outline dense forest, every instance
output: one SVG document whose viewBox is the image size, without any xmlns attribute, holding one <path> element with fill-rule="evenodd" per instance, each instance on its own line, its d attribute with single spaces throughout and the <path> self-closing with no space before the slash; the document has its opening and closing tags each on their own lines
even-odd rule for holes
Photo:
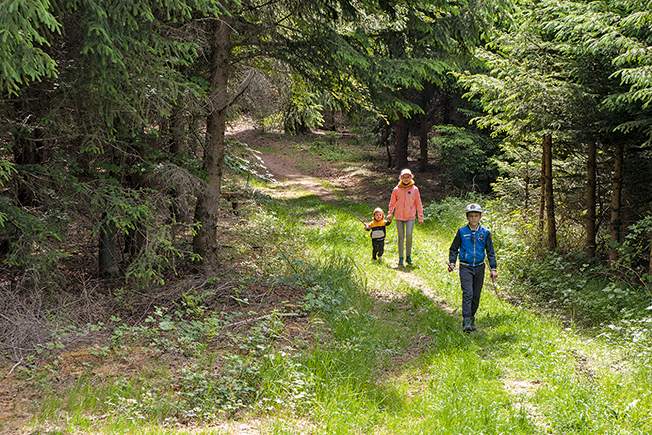
<svg viewBox="0 0 652 435">
<path fill-rule="evenodd" d="M 0 217 L 3 264 L 17 273 L 21 285 L 39 285 L 39 281 L 55 281 L 69 231 L 90 231 L 98 239 L 98 275 L 156 282 L 170 257 L 181 256 L 199 261 L 208 272 L 219 267 L 219 249 L 214 220 L 225 167 L 259 176 L 263 174 L 244 144 L 226 143 L 223 133 L 228 120 L 246 113 L 266 125 L 280 125 L 294 134 L 328 123 L 333 113 L 343 113 L 350 122 L 374 126 L 379 144 L 386 147 L 389 166 L 406 167 L 410 146 L 418 149 L 417 159 L 423 169 L 436 160 L 445 176 L 462 191 L 476 188 L 499 195 L 530 219 L 538 221 L 546 249 L 595 257 L 597 267 L 619 265 L 649 277 L 648 256 L 650 145 L 649 13 L 644 2 L 539 3 L 470 2 L 464 5 L 446 2 L 319 2 L 306 5 L 280 2 L 100 3 L 32 3 L 17 1 L 3 3 L 2 93 L 2 213 Z M 193 232 L 192 252 L 181 251 L 163 228 L 171 223 L 187 225 Z M 126 264 L 117 264 L 119 243 L 132 254 Z"/>
<path fill-rule="evenodd" d="M 68 320 L 62 313 L 70 300 L 84 300 L 90 281 L 101 283 L 112 303 L 121 306 L 127 294 L 146 295 L 148 309 L 165 286 L 185 276 L 213 285 L 225 278 L 225 248 L 235 236 L 220 226 L 225 200 L 236 214 L 238 195 L 230 188 L 236 180 L 269 182 L 269 172 L 251 145 L 225 136 L 230 123 L 246 117 L 262 132 L 282 132 L 287 137 L 300 137 L 314 130 L 364 132 L 385 167 L 397 172 L 404 167 L 438 173 L 447 195 L 428 209 L 433 220 L 452 200 L 456 207 L 466 198 L 487 203 L 504 220 L 494 220 L 518 238 L 519 248 L 503 243 L 502 265 L 520 286 L 537 289 L 538 304 L 558 307 L 567 317 L 592 328 L 628 318 L 645 323 L 652 282 L 652 9 L 649 1 L 625 0 L 578 2 L 501 0 L 479 1 L 314 0 L 309 2 L 232 0 L 86 1 L 11 0 L 0 2 L 0 297 L 0 358 L 13 365 L 50 357 Z M 40 321 L 18 328 L 12 316 L 18 300 L 37 301 L 24 307 Z M 82 324 L 108 320 L 88 311 Z M 352 144 L 342 140 L 336 144 L 344 154 Z M 649 340 L 650 329 L 640 333 L 638 339 Z M 585 289 L 595 284 L 599 298 Z"/>
</svg>

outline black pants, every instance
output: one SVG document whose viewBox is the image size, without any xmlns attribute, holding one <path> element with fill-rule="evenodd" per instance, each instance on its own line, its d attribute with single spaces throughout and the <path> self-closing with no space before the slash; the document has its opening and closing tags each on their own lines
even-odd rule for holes
<svg viewBox="0 0 652 435">
<path fill-rule="evenodd" d="M 485 268 L 485 263 L 477 266 L 469 266 L 464 264 L 460 264 L 459 271 L 462 293 L 462 312 L 463 318 L 469 318 L 474 317 L 479 305 L 484 278 Z"/>
<path fill-rule="evenodd" d="M 372 239 L 372 249 L 373 247 L 372 257 L 374 260 L 378 257 L 382 257 L 384 253 L 385 238 L 382 239 Z"/>
</svg>

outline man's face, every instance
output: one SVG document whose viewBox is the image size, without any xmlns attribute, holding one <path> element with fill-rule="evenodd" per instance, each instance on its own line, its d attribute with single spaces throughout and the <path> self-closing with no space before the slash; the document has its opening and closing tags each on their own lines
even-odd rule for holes
<svg viewBox="0 0 652 435">
<path fill-rule="evenodd" d="M 477 226 L 481 218 L 481 213 L 475 212 L 471 212 L 467 213 L 467 218 L 471 226 Z"/>
</svg>

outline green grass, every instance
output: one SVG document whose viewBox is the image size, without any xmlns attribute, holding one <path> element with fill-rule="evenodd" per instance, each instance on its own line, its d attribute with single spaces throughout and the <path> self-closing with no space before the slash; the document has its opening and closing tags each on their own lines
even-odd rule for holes
<svg viewBox="0 0 652 435">
<path fill-rule="evenodd" d="M 40 430 L 53 424 L 60 433 L 179 434 L 188 431 L 177 423 L 187 421 L 202 426 L 230 416 L 261 422 L 262 433 L 279 434 L 546 434 L 642 434 L 652 432 L 652 374 L 648 357 L 625 359 L 627 345 L 613 346 L 558 321 L 512 305 L 499 298 L 487 280 L 477 318 L 478 331 L 468 336 L 460 331 L 460 288 L 457 275 L 444 270 L 449 246 L 457 228 L 465 222 L 461 211 L 466 200 L 450 199 L 426 208 L 426 224 L 415 227 L 414 267 L 396 269 L 396 232 L 390 227 L 384 263 L 371 262 L 371 240 L 356 217 L 370 217 L 371 207 L 343 200 L 332 206 L 311 195 L 289 200 L 266 198 L 240 231 L 257 236 L 251 243 L 277 243 L 283 256 L 269 260 L 267 273 L 283 272 L 287 278 L 309 290 L 306 302 L 317 335 L 313 345 L 298 354 L 271 346 L 275 322 L 266 323 L 249 338 L 236 338 L 244 352 L 222 350 L 216 355 L 200 347 L 195 352 L 194 365 L 174 381 L 185 388 L 181 393 L 169 388 L 174 365 L 161 357 L 159 371 L 101 380 L 89 371 L 61 394 L 46 395 L 34 427 Z M 220 324 L 217 317 L 206 316 L 194 329 L 177 327 L 178 334 L 199 334 Z M 509 228 L 496 225 L 495 235 L 500 249 L 518 245 L 509 239 Z M 498 290 L 503 296 L 508 289 L 502 270 Z M 215 375 L 218 365 L 229 377 Z M 220 433 L 202 428 L 192 433 Z M 494 223 L 488 210 L 486 224 Z"/>
</svg>

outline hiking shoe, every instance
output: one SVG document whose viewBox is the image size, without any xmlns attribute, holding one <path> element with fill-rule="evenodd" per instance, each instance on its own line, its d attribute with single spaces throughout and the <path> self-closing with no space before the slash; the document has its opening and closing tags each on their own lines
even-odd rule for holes
<svg viewBox="0 0 652 435">
<path fill-rule="evenodd" d="M 472 325 L 471 320 L 470 318 L 464 318 L 463 321 L 463 328 L 462 328 L 464 332 L 471 332 L 473 329 Z"/>
<path fill-rule="evenodd" d="M 470 323 L 471 331 L 476 331 L 477 329 L 477 327 L 475 325 L 475 319 L 473 315 L 470 319 Z"/>
<path fill-rule="evenodd" d="M 382 255 L 380 256 L 378 256 L 378 261 L 381 262 L 382 262 Z"/>
<path fill-rule="evenodd" d="M 398 265 L 399 266 L 401 267 L 404 266 L 403 259 L 404 258 L 399 258 Z"/>
<path fill-rule="evenodd" d="M 406 261 L 408 265 L 412 265 L 413 263 L 412 258 L 411 260 L 411 256 L 407 256 L 406 259 Z"/>
</svg>

